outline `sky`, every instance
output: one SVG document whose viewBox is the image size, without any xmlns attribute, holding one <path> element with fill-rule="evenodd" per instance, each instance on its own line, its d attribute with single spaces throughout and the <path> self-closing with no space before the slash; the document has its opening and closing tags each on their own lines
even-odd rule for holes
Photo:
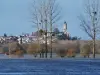
<svg viewBox="0 0 100 75">
<path fill-rule="evenodd" d="M 2 34 L 7 33 L 9 35 L 19 35 L 23 33 L 30 33 L 36 31 L 36 30 L 37 29 L 32 27 L 33 23 L 31 21 L 31 14 L 29 9 L 30 9 L 32 2 L 32 0 L 0 0 L 0 35 L 4 35 Z M 68 32 L 69 32 L 71 36 L 77 36 L 82 38 L 83 39 L 89 39 L 89 38 L 85 32 L 81 30 L 80 23 L 80 19 L 79 21 L 78 17 L 83 11 L 83 1 L 85 0 L 58 0 L 57 3 L 59 3 L 60 7 L 62 8 L 61 13 L 62 18 L 61 19 L 58 23 L 54 24 L 60 29 L 61 32 L 63 28 L 64 21 L 66 21 L 68 25 Z"/>
</svg>

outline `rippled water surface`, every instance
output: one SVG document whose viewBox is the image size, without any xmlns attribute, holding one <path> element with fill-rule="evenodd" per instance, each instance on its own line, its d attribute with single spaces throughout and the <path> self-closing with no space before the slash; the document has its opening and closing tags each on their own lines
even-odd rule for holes
<svg viewBox="0 0 100 75">
<path fill-rule="evenodd" d="M 81 59 L 82 60 L 76 59 L 77 60 L 73 59 L 58 59 L 54 60 L 53 58 L 53 60 L 49 59 L 51 60 L 47 59 L 1 59 L 0 62 L 0 75 L 100 75 L 100 60 L 96 59 L 85 60 L 84 58 L 83 60 Z"/>
</svg>

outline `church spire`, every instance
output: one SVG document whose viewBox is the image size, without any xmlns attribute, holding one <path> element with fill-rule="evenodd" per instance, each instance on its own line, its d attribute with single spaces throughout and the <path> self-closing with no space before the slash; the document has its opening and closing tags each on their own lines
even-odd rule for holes
<svg viewBox="0 0 100 75">
<path fill-rule="evenodd" d="M 63 31 L 66 35 L 67 31 L 67 24 L 65 20 L 63 28 Z"/>
</svg>

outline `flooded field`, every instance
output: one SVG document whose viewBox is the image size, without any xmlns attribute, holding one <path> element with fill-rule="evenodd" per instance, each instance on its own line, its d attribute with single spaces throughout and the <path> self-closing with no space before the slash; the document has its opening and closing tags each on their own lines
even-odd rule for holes
<svg viewBox="0 0 100 75">
<path fill-rule="evenodd" d="M 98 59 L 82 59 L 84 60 L 80 59 L 1 59 L 0 62 L 0 75 L 100 75 L 100 60 Z"/>
</svg>

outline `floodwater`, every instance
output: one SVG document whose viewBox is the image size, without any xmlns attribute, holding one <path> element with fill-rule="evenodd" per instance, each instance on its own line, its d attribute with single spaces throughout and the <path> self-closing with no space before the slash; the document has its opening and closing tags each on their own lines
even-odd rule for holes
<svg viewBox="0 0 100 75">
<path fill-rule="evenodd" d="M 98 59 L 0 59 L 0 75 L 100 75 L 100 60 Z"/>
</svg>

